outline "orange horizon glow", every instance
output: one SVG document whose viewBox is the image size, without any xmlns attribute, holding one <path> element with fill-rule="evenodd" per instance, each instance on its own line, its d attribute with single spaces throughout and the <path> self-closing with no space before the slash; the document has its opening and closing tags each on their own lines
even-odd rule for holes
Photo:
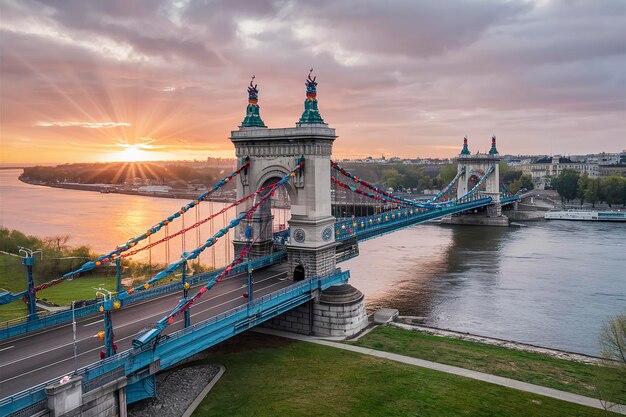
<svg viewBox="0 0 626 417">
<path fill-rule="evenodd" d="M 300 0 L 289 2 L 227 2 L 218 5 L 200 1 L 170 2 L 0 2 L 0 79 L 0 161 L 2 165 L 117 161 L 204 160 L 208 157 L 235 158 L 229 135 L 245 118 L 250 76 L 258 86 L 261 119 L 270 128 L 294 127 L 304 110 L 305 80 L 311 67 L 317 79 L 320 115 L 339 135 L 333 146 L 334 158 L 390 157 L 417 158 L 448 158 L 457 155 L 467 134 L 471 153 L 488 151 L 492 134 L 497 136 L 499 152 L 514 155 L 580 155 L 603 152 L 620 152 L 626 147 L 622 53 L 624 8 L 613 2 L 511 1 L 405 2 L 386 4 L 368 1 L 355 8 L 343 2 L 329 2 L 323 7 Z"/>
</svg>

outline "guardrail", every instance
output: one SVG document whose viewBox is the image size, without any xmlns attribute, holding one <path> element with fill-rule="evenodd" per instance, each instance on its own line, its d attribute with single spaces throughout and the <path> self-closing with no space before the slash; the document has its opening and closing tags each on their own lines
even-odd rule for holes
<svg viewBox="0 0 626 417">
<path fill-rule="evenodd" d="M 272 318 L 293 307 L 311 299 L 311 294 L 316 290 L 322 290 L 334 285 L 346 283 L 349 278 L 349 272 L 338 269 L 332 275 L 321 278 L 315 277 L 304 280 L 212 317 L 206 320 L 158 339 L 156 348 L 151 344 L 127 350 L 108 358 L 77 370 L 75 374 L 83 376 L 83 383 L 88 388 L 110 379 L 132 374 L 145 365 L 145 361 L 137 360 L 143 355 L 150 354 L 159 355 L 150 360 L 160 359 L 163 368 L 216 344 L 225 339 Z M 45 382 L 0 400 L 0 416 L 26 415 L 45 409 L 45 387 L 59 381 L 60 375 Z M 230 326 L 231 330 L 225 337 L 223 328 Z M 184 338 L 194 333 L 198 335 L 192 339 Z M 209 335 L 212 331 L 215 335 L 212 339 Z"/>
<path fill-rule="evenodd" d="M 15 320 L 6 322 L 0 324 L 0 340 L 15 336 L 32 331 L 72 321 L 72 310 L 66 310 L 55 313 L 51 313 L 33 320 L 21 319 L 24 320 L 15 324 Z M 137 292 L 124 299 L 124 305 L 129 305 L 141 301 L 182 289 L 182 282 L 178 281 L 176 282 L 151 288 L 147 290 Z M 286 256 L 286 251 L 283 250 L 270 255 L 253 259 L 248 262 L 242 263 L 233 268 L 229 274 L 231 276 L 246 272 L 249 264 L 252 268 L 257 269 L 277 263 L 283 260 Z M 93 304 L 74 309 L 76 319 L 98 313 L 103 302 L 97 299 L 93 299 Z M 208 281 L 222 272 L 224 268 L 194 275 L 187 280 L 191 286 L 194 286 Z"/>
<path fill-rule="evenodd" d="M 443 217 L 450 214 L 456 213 L 490 204 L 492 201 L 492 197 L 483 197 L 466 201 L 452 206 L 435 209 L 426 209 L 406 208 L 393 210 L 372 216 L 351 219 L 335 223 L 335 237 L 336 241 L 342 241 L 351 238 L 355 238 L 363 240 L 375 237 L 386 233 L 390 231 L 427 221 Z"/>
</svg>

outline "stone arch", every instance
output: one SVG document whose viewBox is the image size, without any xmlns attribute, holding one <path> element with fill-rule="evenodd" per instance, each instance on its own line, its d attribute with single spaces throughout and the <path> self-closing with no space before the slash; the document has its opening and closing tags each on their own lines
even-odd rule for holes
<svg viewBox="0 0 626 417">
<path fill-rule="evenodd" d="M 279 165 L 272 165 L 264 168 L 259 174 L 255 184 L 253 186 L 254 189 L 257 190 L 265 186 L 270 184 L 272 180 L 276 180 L 276 182 L 292 171 L 285 166 Z M 291 204 L 295 204 L 297 197 L 297 193 L 292 181 L 287 181 L 283 186 L 287 191 Z"/>
<path fill-rule="evenodd" d="M 471 191 L 482 178 L 484 177 L 485 173 L 482 169 L 478 168 L 471 168 L 466 176 L 467 186 L 467 192 Z M 483 184 L 483 189 L 485 186 L 485 184 Z"/>
</svg>

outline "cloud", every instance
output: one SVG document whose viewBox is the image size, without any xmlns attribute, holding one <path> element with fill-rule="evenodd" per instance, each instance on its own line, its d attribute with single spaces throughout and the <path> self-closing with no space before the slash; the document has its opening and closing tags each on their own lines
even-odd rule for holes
<svg viewBox="0 0 626 417">
<path fill-rule="evenodd" d="M 626 3 L 620 0 L 485 1 L 455 0 L 444 2 L 401 1 L 375 2 L 350 0 L 313 2 L 280 0 L 208 1 L 68 1 L 6 0 L 0 3 L 2 18 L 0 25 L 0 74 L 3 80 L 0 109 L 3 148 L 13 149 L 11 143 L 47 143 L 68 138 L 85 145 L 114 144 L 121 138 L 133 144 L 148 136 L 175 155 L 197 155 L 213 148 L 222 152 L 233 151 L 227 135 L 243 120 L 246 102 L 245 88 L 251 74 L 256 73 L 260 91 L 261 116 L 269 127 L 293 126 L 302 111 L 303 81 L 310 66 L 316 67 L 321 114 L 340 134 L 334 149 L 343 155 L 377 152 L 415 156 L 449 156 L 465 134 L 478 138 L 498 134 L 501 151 L 515 153 L 546 153 L 551 148 L 576 153 L 625 149 L 626 45 Z M 39 129 L 38 123 L 64 129 Z"/>
<path fill-rule="evenodd" d="M 131 126 L 131 123 L 121 122 L 87 122 L 65 121 L 58 121 L 56 122 L 38 122 L 34 125 L 40 127 L 77 127 L 94 129 L 109 128 L 124 126 L 123 127 Z"/>
</svg>

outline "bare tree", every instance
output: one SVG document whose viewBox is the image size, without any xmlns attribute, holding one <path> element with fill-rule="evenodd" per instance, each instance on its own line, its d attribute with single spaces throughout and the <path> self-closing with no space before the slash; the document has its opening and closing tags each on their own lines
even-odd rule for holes
<svg viewBox="0 0 626 417">
<path fill-rule="evenodd" d="M 622 393 L 626 391 L 626 314 L 622 314 L 610 318 L 603 326 L 600 336 L 600 341 L 604 362 L 598 375 L 597 391 L 601 402 L 606 411 L 610 411 L 616 408 Z"/>
</svg>

